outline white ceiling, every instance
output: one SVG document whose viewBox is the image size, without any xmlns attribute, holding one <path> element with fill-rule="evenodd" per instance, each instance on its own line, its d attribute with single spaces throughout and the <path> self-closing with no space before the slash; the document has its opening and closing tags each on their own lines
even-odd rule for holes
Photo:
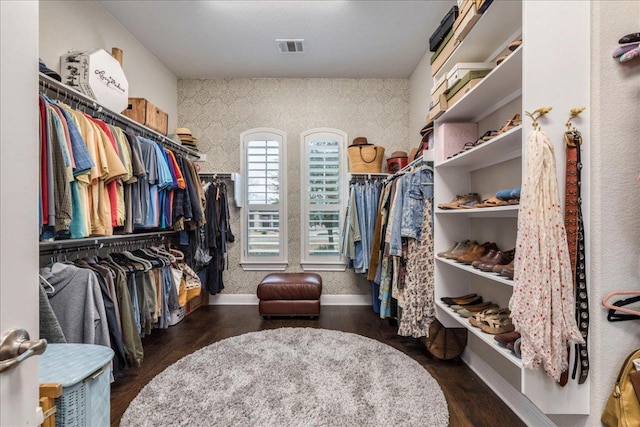
<svg viewBox="0 0 640 427">
<path fill-rule="evenodd" d="M 179 78 L 323 77 L 330 78 L 409 78 L 428 48 L 428 39 L 443 17 L 456 1 L 452 0 L 396 1 L 321 1 L 130 1 L 98 0 L 101 5 Z M 279 53 L 275 39 L 304 39 L 305 53 Z"/>
</svg>

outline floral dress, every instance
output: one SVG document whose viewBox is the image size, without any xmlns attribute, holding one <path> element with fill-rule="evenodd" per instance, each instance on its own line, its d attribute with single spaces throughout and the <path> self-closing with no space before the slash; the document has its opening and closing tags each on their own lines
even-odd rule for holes
<svg viewBox="0 0 640 427">
<path fill-rule="evenodd" d="M 399 327 L 398 334 L 404 336 L 411 336 L 416 338 L 428 336 L 429 327 L 435 317 L 434 290 L 434 265 L 431 200 L 426 199 L 424 205 L 422 228 L 420 240 L 409 239 L 406 266 L 406 274 L 403 292 L 403 310 Z"/>
</svg>

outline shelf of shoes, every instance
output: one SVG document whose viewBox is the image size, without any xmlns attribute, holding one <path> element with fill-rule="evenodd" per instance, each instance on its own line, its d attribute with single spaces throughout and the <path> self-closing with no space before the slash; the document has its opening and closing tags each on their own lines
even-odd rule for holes
<svg viewBox="0 0 640 427">
<path fill-rule="evenodd" d="M 502 346 L 494 339 L 494 335 L 483 332 L 481 329 L 470 324 L 468 319 L 460 316 L 454 311 L 441 301 L 436 301 L 436 306 L 441 312 L 445 313 L 456 322 L 469 331 L 506 359 L 517 367 L 522 369 L 522 360 L 516 356 L 507 348 Z"/>
<path fill-rule="evenodd" d="M 522 124 L 481 144 L 474 148 L 459 154 L 436 165 L 435 168 L 447 168 L 454 167 L 463 172 L 470 172 L 492 166 L 505 161 L 521 157 L 522 155 Z"/>
<path fill-rule="evenodd" d="M 460 209 L 436 209 L 435 213 L 438 215 L 457 215 L 482 218 L 516 218 L 518 215 L 519 205 L 509 205 L 505 206 L 502 206 L 486 208 Z"/>
<path fill-rule="evenodd" d="M 514 100 L 522 95 L 522 56 L 523 46 L 520 46 L 508 56 L 501 64 L 496 67 L 474 87 L 457 102 L 448 108 L 446 112 L 436 119 L 440 122 L 478 122 L 508 103 Z"/>
<path fill-rule="evenodd" d="M 473 267 L 472 266 L 457 262 L 454 260 L 436 256 L 436 261 L 442 263 L 447 264 L 457 269 L 468 272 L 487 279 L 513 287 L 513 280 L 507 278 L 507 277 L 499 275 L 498 273 L 486 272 L 480 270 Z"/>
</svg>

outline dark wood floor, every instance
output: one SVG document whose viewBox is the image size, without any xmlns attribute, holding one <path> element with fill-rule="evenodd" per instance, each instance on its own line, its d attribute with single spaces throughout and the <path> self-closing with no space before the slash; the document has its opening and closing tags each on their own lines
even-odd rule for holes
<svg viewBox="0 0 640 427">
<path fill-rule="evenodd" d="M 151 335 L 143 340 L 145 358 L 140 368 L 128 370 L 124 376 L 111 385 L 111 425 L 117 427 L 125 410 L 141 389 L 156 375 L 181 358 L 205 346 L 229 337 L 249 332 L 282 327 L 306 327 L 330 329 L 359 334 L 383 342 L 403 352 L 424 366 L 439 383 L 447 399 L 450 415 L 450 427 L 525 426 L 521 421 L 463 362 L 441 361 L 430 356 L 422 344 L 415 339 L 398 336 L 395 327 L 375 315 L 370 307 L 358 306 L 324 306 L 319 320 L 283 318 L 264 320 L 260 317 L 256 306 L 205 306 L 186 317 L 181 323 L 166 330 L 154 330 Z"/>
</svg>

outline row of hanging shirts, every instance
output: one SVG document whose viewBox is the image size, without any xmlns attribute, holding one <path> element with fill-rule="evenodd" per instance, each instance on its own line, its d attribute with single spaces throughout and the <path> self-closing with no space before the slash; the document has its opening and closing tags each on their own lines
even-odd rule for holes
<svg viewBox="0 0 640 427">
<path fill-rule="evenodd" d="M 42 240 L 112 235 L 115 231 L 129 233 L 145 229 L 183 229 L 188 224 L 202 225 L 204 196 L 199 188 L 196 168 L 190 160 L 163 147 L 156 142 L 120 128 L 41 94 L 39 99 L 40 111 L 40 187 L 39 208 Z"/>
<path fill-rule="evenodd" d="M 172 314 L 186 305 L 187 301 L 200 295 L 202 285 L 194 271 L 185 264 L 183 253 L 173 249 L 167 250 L 162 247 L 151 247 L 130 251 L 112 252 L 102 256 L 89 256 L 71 261 L 55 262 L 40 270 L 40 325 L 41 337 L 52 343 L 81 343 L 103 345 L 114 349 L 113 372 L 116 378 L 124 372 L 125 368 L 139 366 L 144 357 L 142 338 L 158 328 L 166 328 L 172 324 Z"/>
<path fill-rule="evenodd" d="M 344 226 L 343 243 L 343 256 L 347 257 L 356 272 L 364 274 L 371 283 L 373 309 L 383 318 L 399 318 L 399 334 L 417 337 L 428 335 L 428 328 L 435 315 L 433 292 L 433 265 L 432 258 L 433 250 L 432 211 L 433 189 L 433 170 L 428 162 L 418 161 L 390 177 L 358 177 L 352 181 L 350 188 L 350 201 Z"/>
</svg>

